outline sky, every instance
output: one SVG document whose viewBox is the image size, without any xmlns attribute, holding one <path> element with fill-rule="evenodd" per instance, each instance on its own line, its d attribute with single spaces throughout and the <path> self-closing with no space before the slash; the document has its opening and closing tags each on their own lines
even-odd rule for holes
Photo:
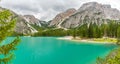
<svg viewBox="0 0 120 64">
<path fill-rule="evenodd" d="M 116 8 L 120 10 L 120 0 L 3 0 L 0 2 L 0 6 L 6 8 L 7 8 L 17 13 L 18 14 L 22 15 L 26 15 L 30 14 L 28 15 L 33 15 L 37 18 L 41 20 L 43 20 L 48 21 L 53 19 L 57 14 L 66 10 L 70 8 L 72 8 L 79 9 L 82 4 L 89 2 L 96 2 L 104 4 L 109 4 L 114 8 Z"/>
</svg>

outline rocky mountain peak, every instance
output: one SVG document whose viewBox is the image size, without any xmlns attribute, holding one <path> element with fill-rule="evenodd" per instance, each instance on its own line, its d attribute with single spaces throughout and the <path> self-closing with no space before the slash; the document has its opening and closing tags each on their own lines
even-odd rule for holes
<svg viewBox="0 0 120 64">
<path fill-rule="evenodd" d="M 76 9 L 72 8 L 69 9 L 65 11 L 65 12 L 69 14 L 76 12 Z"/>
<path fill-rule="evenodd" d="M 32 15 L 24 15 L 24 18 L 31 20 L 38 20 Z"/>
<path fill-rule="evenodd" d="M 111 5 L 102 4 L 95 2 L 89 2 L 84 4 L 79 8 L 78 12 L 79 11 L 92 8 L 96 9 L 100 9 L 99 8 L 101 9 L 102 8 L 106 9 L 104 8 L 111 8 Z"/>
<path fill-rule="evenodd" d="M 33 22 L 38 21 L 37 17 L 36 19 L 35 16 L 31 15 L 24 15 L 24 18 L 29 19 L 31 22 L 33 19 Z"/>
<path fill-rule="evenodd" d="M 32 15 L 24 15 L 24 17 L 27 21 L 27 22 L 31 24 L 35 24 L 39 23 L 39 20 Z M 39 24 L 39 26 L 40 26 L 40 25 Z"/>
<path fill-rule="evenodd" d="M 60 13 L 57 15 L 56 16 L 50 23 L 49 26 L 55 26 L 55 27 L 59 25 L 62 21 L 65 21 L 63 20 L 67 18 L 76 12 L 77 11 L 73 8 L 72 8 L 70 9 L 69 9 L 64 12 Z"/>
<path fill-rule="evenodd" d="M 120 20 L 120 11 L 114 8 L 110 8 L 112 7 L 109 5 L 102 4 L 95 2 L 90 2 L 83 4 L 77 11 L 76 13 L 72 15 L 68 18 L 63 21 L 63 23 L 61 23 L 61 26 L 67 28 L 73 28 L 81 25 L 87 23 L 92 23 L 90 22 L 94 23 L 98 24 L 98 25 L 103 23 L 102 19 L 103 21 L 103 19 L 116 20 Z"/>
</svg>

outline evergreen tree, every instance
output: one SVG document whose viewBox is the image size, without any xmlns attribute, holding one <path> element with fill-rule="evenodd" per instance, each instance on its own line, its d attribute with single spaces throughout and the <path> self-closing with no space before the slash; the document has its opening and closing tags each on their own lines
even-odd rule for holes
<svg viewBox="0 0 120 64">
<path fill-rule="evenodd" d="M 110 52 L 108 56 L 105 57 L 107 58 L 99 58 L 99 56 L 96 63 L 99 64 L 120 64 L 120 48 L 119 48 L 117 49 L 116 49 L 111 52 Z"/>
<path fill-rule="evenodd" d="M 108 24 L 102 24 L 100 27 L 102 35 L 105 37 L 109 36 L 108 35 Z"/>
<path fill-rule="evenodd" d="M 98 35 L 99 31 L 98 33 L 98 27 L 95 23 L 92 25 L 93 35 L 94 38 L 98 38 L 99 36 L 98 37 L 99 33 Z"/>
<path fill-rule="evenodd" d="M 1 41 L 4 41 L 7 37 L 11 35 L 14 29 L 16 20 L 15 20 L 9 10 L 2 10 L 4 11 L 0 11 L 0 55 L 4 57 L 1 57 L 0 60 L 0 64 L 6 64 L 14 57 L 13 50 L 17 49 L 16 48 L 16 44 L 17 46 L 20 40 L 19 37 L 15 38 L 14 40 L 9 43 L 10 42 L 6 42 L 9 44 L 6 44 L 2 45 L 3 42 Z"/>
<path fill-rule="evenodd" d="M 93 38 L 93 27 L 94 27 L 91 22 L 88 29 L 88 34 L 89 38 Z"/>
<path fill-rule="evenodd" d="M 111 37 L 115 37 L 116 35 L 116 33 L 117 29 L 116 31 L 117 26 L 117 22 L 113 20 L 111 20 L 108 24 L 108 28 L 107 32 L 108 30 L 107 34 L 109 35 L 106 36 Z"/>
<path fill-rule="evenodd" d="M 88 28 L 87 24 L 85 24 L 79 27 L 77 32 L 78 36 L 82 37 L 85 38 L 83 37 L 87 38 L 88 36 Z"/>
<path fill-rule="evenodd" d="M 120 42 L 120 25 L 118 25 L 117 32 L 117 40 L 118 38 L 117 44 L 119 44 Z"/>
<path fill-rule="evenodd" d="M 74 28 L 72 34 L 73 38 L 75 39 L 77 35 L 76 36 L 77 31 L 76 28 Z"/>
</svg>

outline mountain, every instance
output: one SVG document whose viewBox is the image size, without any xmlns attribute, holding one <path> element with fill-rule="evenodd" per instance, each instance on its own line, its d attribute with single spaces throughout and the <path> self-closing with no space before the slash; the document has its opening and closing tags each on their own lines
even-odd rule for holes
<svg viewBox="0 0 120 64">
<path fill-rule="evenodd" d="M 73 10 L 71 14 L 70 12 L 70 14 L 66 16 L 66 14 L 64 17 L 64 15 L 66 12 L 58 14 L 52 21 L 50 24 L 50 26 L 57 26 L 55 25 L 60 26 L 66 28 L 74 28 L 86 23 L 88 24 L 92 23 L 96 23 L 97 25 L 101 25 L 99 24 L 110 22 L 107 20 L 120 20 L 120 11 L 114 8 L 110 8 L 112 7 L 110 5 L 106 5 L 95 2 L 90 2 L 83 4 L 77 11 Z"/>
<path fill-rule="evenodd" d="M 33 16 L 34 15 L 27 15 L 21 16 L 23 15 L 18 15 L 18 14 L 8 9 L 0 7 L 0 10 L 9 10 L 13 15 L 13 17 L 15 17 L 17 21 L 15 28 L 15 32 L 19 34 L 25 34 L 23 35 L 28 34 L 30 34 L 38 32 L 33 26 L 42 27 L 43 27 L 47 26 L 47 22 L 43 21 L 41 21 Z"/>
<path fill-rule="evenodd" d="M 41 27 L 41 23 L 40 23 L 39 19 L 36 18 L 32 15 L 24 15 L 24 17 L 29 24 L 36 25 L 40 27 Z"/>
<path fill-rule="evenodd" d="M 32 15 L 19 15 L 16 13 L 10 10 L 10 11 L 14 16 L 17 20 L 17 25 L 16 23 L 15 31 L 16 33 L 25 34 L 30 34 L 38 32 L 37 29 L 39 29 L 41 27 L 51 27 L 62 28 L 66 29 L 78 27 L 84 24 L 88 24 L 89 25 L 91 23 L 97 23 L 95 24 L 100 25 L 104 23 L 108 23 L 110 20 L 114 20 L 119 21 L 120 19 L 120 11 L 114 8 L 110 8 L 112 7 L 109 5 L 102 4 L 95 2 L 89 2 L 84 4 L 77 10 L 73 8 L 67 10 L 56 15 L 54 19 L 53 17 L 53 20 L 51 20 L 48 22 L 43 21 L 36 18 Z M 4 8 L 0 7 L 0 10 L 6 10 L 6 8 Z"/>
<path fill-rule="evenodd" d="M 38 32 L 36 28 L 35 27 L 39 28 L 42 27 L 46 27 L 47 26 L 47 22 L 43 21 L 40 20 L 36 18 L 32 15 L 28 15 L 20 16 L 22 15 L 17 15 L 16 19 L 17 17 L 17 23 L 15 32 L 20 33 L 26 34 L 30 34 Z M 14 13 L 14 15 L 15 15 L 15 14 Z"/>
<path fill-rule="evenodd" d="M 14 19 L 15 17 L 17 22 L 16 23 L 16 24 L 14 32 L 20 34 L 25 34 L 23 35 L 28 34 L 36 33 L 38 31 L 32 27 L 32 26 L 27 23 L 26 19 L 23 19 L 25 18 L 21 15 L 19 15 L 12 11 L 8 9 L 0 7 L 0 10 L 9 10 L 12 14 Z"/>
<path fill-rule="evenodd" d="M 21 34 L 27 34 L 36 33 L 37 31 L 37 30 L 33 28 L 30 24 L 27 23 L 26 19 L 24 19 L 24 17 L 20 15 L 14 14 L 17 19 L 16 27 L 15 28 L 15 32 Z"/>
<path fill-rule="evenodd" d="M 26 19 L 26 20 L 30 25 L 40 27 L 47 27 L 48 23 L 45 21 L 40 20 L 36 18 L 32 15 L 24 15 L 24 19 Z"/>
<path fill-rule="evenodd" d="M 50 24 L 49 22 L 49 27 L 60 27 L 60 24 L 67 18 L 76 12 L 77 11 L 73 8 L 69 9 L 67 11 L 60 13 L 57 15 L 56 16 L 53 20 L 51 20 Z"/>
</svg>

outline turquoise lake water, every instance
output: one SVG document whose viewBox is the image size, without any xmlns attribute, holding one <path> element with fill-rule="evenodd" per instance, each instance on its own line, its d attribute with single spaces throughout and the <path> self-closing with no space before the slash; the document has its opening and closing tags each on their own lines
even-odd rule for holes
<svg viewBox="0 0 120 64">
<path fill-rule="evenodd" d="M 12 64 L 95 64 L 97 56 L 98 57 L 104 57 L 112 50 L 117 47 L 116 45 L 106 44 L 108 45 L 102 44 L 95 44 L 80 42 L 82 43 L 72 41 L 62 40 L 58 40 L 57 37 L 21 37 L 22 40 L 18 47 L 18 48 L 15 52 L 16 57 L 12 62 Z M 13 38 L 9 38 L 4 42 L 10 41 Z"/>
</svg>

